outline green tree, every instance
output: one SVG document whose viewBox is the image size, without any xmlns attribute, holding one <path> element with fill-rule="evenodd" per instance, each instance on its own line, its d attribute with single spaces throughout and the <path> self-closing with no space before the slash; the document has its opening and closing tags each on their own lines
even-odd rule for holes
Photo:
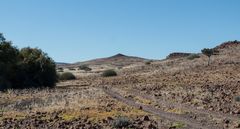
<svg viewBox="0 0 240 129">
<path fill-rule="evenodd" d="M 46 53 L 42 52 L 42 50 L 35 48 L 29 48 L 31 47 L 24 48 L 19 51 L 20 50 L 13 46 L 12 47 L 12 43 L 8 41 L 4 38 L 3 34 L 0 33 L 0 90 L 5 90 L 9 88 L 20 88 L 41 87 L 53 87 L 55 84 L 57 80 L 56 68 L 55 63 L 50 57 L 48 57 Z"/>
<path fill-rule="evenodd" d="M 21 66 L 20 68 L 19 79 L 24 80 L 21 85 L 20 88 L 22 88 L 21 86 L 25 87 L 23 88 L 30 87 L 52 87 L 54 86 L 57 79 L 56 66 L 54 62 L 46 53 L 42 52 L 42 50 L 37 48 L 32 48 L 28 47 L 20 50 L 20 60 L 21 58 L 20 65 Z"/>
<path fill-rule="evenodd" d="M 0 42 L 4 42 L 6 40 L 2 33 L 0 33 Z"/>
<path fill-rule="evenodd" d="M 216 55 L 219 53 L 216 49 L 210 48 L 204 48 L 203 50 L 202 48 L 202 53 L 208 57 L 208 67 L 210 65 L 211 57 L 211 56 Z"/>
<path fill-rule="evenodd" d="M 12 81 L 15 81 L 16 75 L 17 61 L 18 63 L 19 57 L 18 59 L 19 52 L 17 48 L 13 46 L 12 46 L 11 42 L 6 41 L 2 34 L 0 34 L 0 90 L 5 90 L 3 89 L 11 88 L 12 85 L 11 84 Z"/>
</svg>

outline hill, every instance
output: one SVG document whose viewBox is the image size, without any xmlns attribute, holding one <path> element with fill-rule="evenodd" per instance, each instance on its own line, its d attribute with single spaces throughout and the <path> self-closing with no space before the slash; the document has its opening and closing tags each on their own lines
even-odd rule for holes
<svg viewBox="0 0 240 129">
<path fill-rule="evenodd" d="M 122 67 L 131 65 L 141 63 L 145 63 L 143 62 L 149 61 L 149 59 L 141 58 L 142 57 L 128 56 L 120 53 L 118 54 L 117 54 L 113 56 L 104 58 L 100 58 L 87 61 L 74 63 L 72 64 L 60 64 L 57 66 L 62 67 L 75 67 L 83 65 L 92 66 L 98 66 L 103 65 L 101 66 L 106 65 L 116 67 Z"/>
<path fill-rule="evenodd" d="M 137 63 L 141 63 L 149 60 L 147 59 L 141 58 L 139 57 L 129 56 L 121 54 L 117 54 L 115 55 L 110 57 L 97 59 L 91 60 L 89 61 L 76 63 L 76 64 L 80 64 L 80 65 L 84 64 L 89 65 L 104 65 L 102 64 L 108 65 L 123 66 L 125 66 Z"/>
</svg>

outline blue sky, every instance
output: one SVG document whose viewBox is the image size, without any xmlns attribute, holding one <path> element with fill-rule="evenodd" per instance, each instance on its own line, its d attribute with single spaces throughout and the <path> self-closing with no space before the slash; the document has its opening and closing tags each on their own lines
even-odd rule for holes
<svg viewBox="0 0 240 129">
<path fill-rule="evenodd" d="M 1 14 L 0 23 L 0 32 L 4 33 L 5 37 L 9 40 L 13 41 L 13 44 L 21 48 L 26 46 L 37 47 L 41 48 L 52 57 L 55 61 L 62 62 L 74 62 L 103 57 L 111 56 L 118 53 L 155 59 L 160 59 L 164 58 L 171 52 L 198 52 L 205 47 L 213 47 L 224 41 L 233 40 L 240 40 L 240 0 L 0 0 L 0 10 Z"/>
</svg>

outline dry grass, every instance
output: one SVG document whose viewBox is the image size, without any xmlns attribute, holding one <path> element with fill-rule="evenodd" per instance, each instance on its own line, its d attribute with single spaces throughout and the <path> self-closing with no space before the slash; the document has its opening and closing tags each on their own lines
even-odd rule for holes
<svg viewBox="0 0 240 129">
<path fill-rule="evenodd" d="M 1 100 L 7 100 L 5 101 L 1 101 L 1 105 L 6 105 L 1 107 L 1 111 L 3 111 L 3 114 L 0 119 L 8 118 L 23 119 L 36 113 L 37 112 L 45 112 L 52 113 L 58 111 L 64 111 L 58 116 L 67 121 L 70 121 L 77 118 L 82 117 L 86 117 L 93 121 L 99 121 L 105 119 L 109 117 L 126 116 L 131 118 L 148 114 L 138 109 L 132 108 L 109 97 L 105 94 L 100 89 L 94 88 L 88 87 L 90 88 L 68 89 L 47 89 L 41 90 L 33 89 L 18 91 L 20 90 L 10 90 L 7 92 L 1 94 Z"/>
<path fill-rule="evenodd" d="M 139 103 L 147 105 L 151 105 L 152 103 L 152 101 L 141 97 L 140 96 L 136 96 L 135 98 L 134 96 L 134 101 L 135 99 L 137 103 Z"/>
</svg>

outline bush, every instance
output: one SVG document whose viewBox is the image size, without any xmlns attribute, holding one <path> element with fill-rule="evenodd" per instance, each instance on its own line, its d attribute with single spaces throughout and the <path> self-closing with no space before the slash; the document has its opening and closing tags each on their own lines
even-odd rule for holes
<svg viewBox="0 0 240 129">
<path fill-rule="evenodd" d="M 76 78 L 74 74 L 73 76 L 73 74 L 69 72 L 67 72 L 60 74 L 59 79 L 60 80 L 75 80 Z"/>
<path fill-rule="evenodd" d="M 113 70 L 107 70 L 103 72 L 102 75 L 104 77 L 108 77 L 117 76 L 117 73 Z"/>
<path fill-rule="evenodd" d="M 188 56 L 187 59 L 192 60 L 197 59 L 195 58 L 199 58 L 201 57 L 197 54 L 192 54 Z"/>
<path fill-rule="evenodd" d="M 113 126 L 115 128 L 124 128 L 128 127 L 131 123 L 129 119 L 125 117 L 118 117 L 115 121 L 114 119 Z"/>
<path fill-rule="evenodd" d="M 235 101 L 238 102 L 240 102 L 240 96 L 236 96 L 238 97 L 235 97 Z"/>
<path fill-rule="evenodd" d="M 146 65 L 150 65 L 153 61 L 146 61 L 145 63 Z"/>
<path fill-rule="evenodd" d="M 18 89 L 25 88 L 38 87 L 36 88 L 47 87 L 54 87 L 57 80 L 56 68 L 55 63 L 51 58 L 47 56 L 47 54 L 36 48 L 29 48 L 29 47 L 21 49 L 20 52 L 16 47 L 12 46 L 11 42 L 5 41 L 5 38 L 1 37 L 2 36 L 0 33 L 0 90 L 5 90 L 10 88 L 14 88 Z"/>
<path fill-rule="evenodd" d="M 64 72 L 64 69 L 60 67 L 60 68 L 57 69 L 59 73 L 60 72 Z"/>
<path fill-rule="evenodd" d="M 67 68 L 71 71 L 75 71 L 77 69 L 73 68 Z"/>
<path fill-rule="evenodd" d="M 79 70 L 89 71 L 93 70 L 86 65 L 81 65 L 80 67 L 79 65 Z"/>
<path fill-rule="evenodd" d="M 185 124 L 180 122 L 175 122 L 175 124 L 174 122 L 170 128 L 176 129 L 179 128 L 184 128 L 185 126 Z"/>
</svg>

